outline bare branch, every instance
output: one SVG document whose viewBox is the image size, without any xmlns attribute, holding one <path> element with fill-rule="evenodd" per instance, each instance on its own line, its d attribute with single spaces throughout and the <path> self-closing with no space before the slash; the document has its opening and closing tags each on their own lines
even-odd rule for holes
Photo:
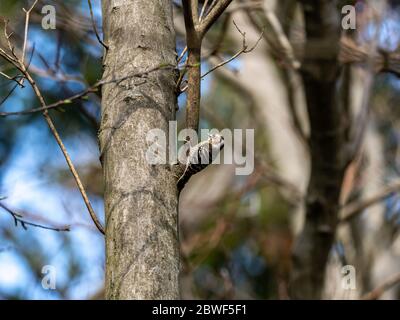
<svg viewBox="0 0 400 320">
<path fill-rule="evenodd" d="M 259 37 L 253 46 L 249 48 L 246 39 L 246 33 L 241 31 L 234 21 L 233 22 L 234 24 L 239 33 L 242 35 L 243 40 L 242 45 L 242 49 L 235 54 L 230 58 L 218 64 L 209 70 L 204 74 L 200 77 L 203 78 L 217 69 L 229 63 L 237 58 L 244 53 L 248 53 L 254 50 L 257 46 L 263 37 L 264 29 L 261 33 Z"/>
<path fill-rule="evenodd" d="M 69 168 L 74 178 L 80 192 L 87 208 L 92 219 L 99 231 L 104 235 L 104 230 L 93 209 L 84 187 L 68 153 L 64 144 L 62 141 L 60 136 L 47 110 L 43 111 L 43 115 L 49 127 L 63 154 Z M 25 75 L 28 81 L 31 85 L 36 95 L 39 100 L 42 107 L 46 106 L 44 99 L 36 83 L 27 71 Z"/>
<path fill-rule="evenodd" d="M 188 57 L 185 66 L 184 72 L 188 71 L 187 101 L 186 112 L 186 128 L 190 128 L 197 131 L 198 129 L 200 110 L 200 93 L 201 71 L 201 46 L 202 40 L 207 31 L 233 0 L 227 0 L 213 1 L 209 7 L 209 11 L 205 17 L 204 14 L 208 2 L 205 2 L 200 14 L 200 19 L 198 16 L 198 0 L 188 0 L 186 1 L 182 1 L 186 32 L 186 36 Z M 178 90 L 184 75 L 181 74 L 177 87 Z"/>
<path fill-rule="evenodd" d="M 217 55 L 219 52 L 221 48 L 225 38 L 228 32 L 229 23 L 231 16 L 231 14 L 226 14 L 222 23 L 221 29 L 219 34 L 216 39 L 214 44 L 213 44 L 212 48 L 210 48 L 208 53 L 203 57 L 206 59 L 213 55 Z"/>
<path fill-rule="evenodd" d="M 201 36 L 203 37 L 209 29 L 215 22 L 229 5 L 232 1 L 233 0 L 218 0 L 215 5 L 210 11 L 203 19 L 200 25 L 198 30 Z"/>
<path fill-rule="evenodd" d="M 14 49 L 11 43 L 10 39 L 13 34 L 12 31 L 9 35 L 7 32 L 8 26 L 8 20 L 6 19 L 4 19 L 4 35 L 9 49 L 11 53 L 11 55 L 7 54 L 4 50 L 0 48 L 0 52 L 4 53 L 4 54 L 7 58 L 7 60 L 10 60 L 16 62 L 18 59 L 14 51 Z"/>
<path fill-rule="evenodd" d="M 37 4 L 38 0 L 35 0 L 31 7 L 27 10 L 23 8 L 23 10 L 25 13 L 25 22 L 24 39 L 22 53 L 21 59 L 21 63 L 24 64 L 26 51 L 27 41 L 28 40 L 29 24 L 30 14 L 31 12 Z"/>
<path fill-rule="evenodd" d="M 358 45 L 354 40 L 348 37 L 343 37 L 341 40 L 341 49 L 339 59 L 340 63 L 345 64 L 357 64 L 364 65 L 370 63 L 373 69 L 376 73 L 383 72 L 391 73 L 400 78 L 400 50 L 398 49 L 392 52 L 389 52 L 380 48 L 372 52 L 370 51 L 368 47 L 362 45 Z"/>
<path fill-rule="evenodd" d="M 292 120 L 292 125 L 296 134 L 303 146 L 306 151 L 309 152 L 309 138 L 304 127 L 302 120 L 299 114 L 298 95 L 303 89 L 303 85 L 302 80 L 299 74 L 296 70 L 289 69 L 283 72 L 283 78 L 286 83 L 288 94 L 289 109 Z"/>
<path fill-rule="evenodd" d="M 262 3 L 256 6 L 257 2 L 252 2 L 250 7 L 248 2 L 242 4 L 251 23 L 258 31 L 262 30 L 261 25 L 265 25 L 269 30 L 268 35 L 264 33 L 264 40 L 268 43 L 274 57 L 278 59 L 281 64 L 285 67 L 283 70 L 283 77 L 287 87 L 288 92 L 289 108 L 291 114 L 294 131 L 307 152 L 309 149 L 309 141 L 301 120 L 298 114 L 298 105 L 297 101 L 298 93 L 303 90 L 302 80 L 298 71 L 301 65 L 294 53 L 294 50 L 278 18 L 274 12 L 263 7 Z M 261 17 L 266 21 L 262 23 L 256 20 L 256 12 L 259 12 Z"/>
<path fill-rule="evenodd" d="M 247 8 L 246 13 L 250 21 L 254 27 L 260 31 L 261 29 L 260 25 L 264 25 L 264 28 L 268 27 L 269 34 L 264 34 L 265 40 L 273 51 L 274 56 L 277 57 L 283 61 L 284 65 L 294 70 L 298 70 L 301 65 L 295 55 L 294 50 L 292 46 L 283 29 L 283 28 L 274 12 L 270 10 L 266 10 L 262 8 L 256 11 L 262 13 L 262 17 L 265 19 L 263 23 L 259 23 L 256 18 L 255 12 L 253 12 L 252 8 Z"/>
<path fill-rule="evenodd" d="M 21 78 L 21 76 L 17 76 L 13 77 L 9 76 L 3 72 L 1 71 L 0 70 L 0 75 L 4 76 L 7 79 L 11 81 L 17 82 L 15 83 L 21 87 L 25 87 L 24 86 L 20 78 Z"/>
<path fill-rule="evenodd" d="M 190 16 L 190 20 L 192 21 L 193 25 L 195 28 L 196 29 L 199 23 L 198 8 L 198 0 L 186 0 L 182 1 L 185 3 L 183 5 L 184 9 L 184 13 L 185 15 L 185 10 Z"/>
<path fill-rule="evenodd" d="M 390 185 L 384 188 L 377 194 L 367 199 L 360 202 L 359 201 L 355 202 L 351 202 L 347 204 L 342 207 L 342 217 L 340 221 L 342 223 L 348 222 L 364 211 L 366 209 L 374 205 L 375 205 L 384 200 L 389 196 L 394 193 L 400 192 L 400 181 L 397 181 Z"/>
<path fill-rule="evenodd" d="M 12 116 L 27 115 L 45 111 L 52 109 L 54 109 L 66 104 L 70 104 L 74 101 L 80 99 L 84 97 L 88 94 L 92 92 L 96 92 L 97 90 L 95 89 L 99 86 L 95 86 L 87 89 L 83 91 L 65 99 L 60 100 L 54 103 L 50 104 L 40 107 L 32 109 L 20 111 L 10 112 L 0 112 L 0 117 Z"/>
<path fill-rule="evenodd" d="M 11 215 L 14 220 L 15 226 L 19 226 L 17 225 L 20 224 L 24 230 L 27 230 L 27 226 L 37 227 L 38 228 L 55 231 L 58 232 L 65 232 L 70 231 L 70 227 L 68 226 L 63 226 L 57 227 L 51 226 L 47 226 L 40 224 L 32 222 L 26 221 L 21 214 L 18 213 L 12 210 L 8 207 L 0 202 L 0 208 L 1 208 L 5 211 Z"/>
<path fill-rule="evenodd" d="M 18 84 L 15 84 L 13 87 L 8 93 L 0 102 L 0 106 L 2 106 L 13 93 L 18 86 Z"/>
<path fill-rule="evenodd" d="M 91 0 L 88 0 L 88 3 L 90 12 L 91 20 L 93 28 L 94 31 L 97 39 L 100 44 L 106 49 L 110 48 L 106 45 L 100 37 L 97 29 L 96 24 L 93 13 Z"/>
<path fill-rule="evenodd" d="M 87 208 L 90 215 L 94 223 L 100 232 L 104 235 L 104 229 L 98 219 L 92 207 L 84 187 L 62 140 L 47 110 L 43 110 L 43 116 L 63 154 L 69 168 L 73 176 Z M 12 51 L 14 58 L 9 56 L 4 50 L 0 49 L 0 55 L 8 61 L 22 73 L 24 77 L 30 84 L 34 92 L 42 107 L 46 107 L 46 103 L 40 90 L 24 63 L 24 59 L 26 47 L 26 43 L 28 38 L 29 20 L 30 13 L 37 1 L 36 0 L 29 10 L 25 10 L 27 18 L 26 22 L 24 42 L 24 47 L 22 57 L 21 59 L 17 58 L 12 49 Z M 7 40 L 10 47 L 12 47 L 6 32 L 5 30 Z"/>
<path fill-rule="evenodd" d="M 293 48 L 284 32 L 283 28 L 280 23 L 274 12 L 270 10 L 263 10 L 264 13 L 270 28 L 274 34 L 277 40 L 278 44 L 285 56 L 285 59 L 290 67 L 295 70 L 300 69 L 300 63 L 295 56 Z"/>
<path fill-rule="evenodd" d="M 201 22 L 207 7 L 209 0 L 205 0 L 202 7 L 199 17 L 199 22 Z"/>
<path fill-rule="evenodd" d="M 185 47 L 182 51 L 180 55 L 177 60 L 178 63 L 182 60 L 187 51 L 187 50 L 188 49 L 186 45 Z"/>
<path fill-rule="evenodd" d="M 189 84 L 187 92 L 186 119 L 186 128 L 194 129 L 197 133 L 198 128 L 200 111 L 200 92 L 201 70 L 201 35 L 197 30 L 198 18 L 197 16 L 198 4 L 197 0 L 189 0 L 187 1 L 183 1 L 183 9 L 186 32 L 186 39 L 188 51 L 188 57 L 186 62 L 186 66 L 188 70 L 188 80 Z"/>
<path fill-rule="evenodd" d="M 114 83 L 118 84 L 126 80 L 133 78 L 141 78 L 153 72 L 169 68 L 175 68 L 175 66 L 169 65 L 160 65 L 160 66 L 141 72 L 119 78 L 114 79 L 104 79 L 96 83 L 92 86 L 78 93 L 50 104 L 36 108 L 21 111 L 9 112 L 0 112 L 0 117 L 14 116 L 21 115 L 27 115 L 39 112 L 47 111 L 53 109 L 55 109 L 63 105 L 67 105 L 72 103 L 73 101 L 84 98 L 86 96 L 90 93 L 97 92 L 99 87 L 106 84 Z"/>
<path fill-rule="evenodd" d="M 384 293 L 400 283 L 400 273 L 394 275 L 384 282 L 384 283 L 362 297 L 362 300 L 375 300 L 380 298 Z"/>
<path fill-rule="evenodd" d="M 263 178 L 283 191 L 288 194 L 287 196 L 283 195 L 290 203 L 296 206 L 300 204 L 304 200 L 304 196 L 298 187 L 283 177 L 270 165 L 259 158 L 255 159 Z"/>
</svg>

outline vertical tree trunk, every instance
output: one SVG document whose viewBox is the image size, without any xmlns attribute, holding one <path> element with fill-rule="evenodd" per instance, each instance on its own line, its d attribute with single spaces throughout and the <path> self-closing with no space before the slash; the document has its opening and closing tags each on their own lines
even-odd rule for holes
<svg viewBox="0 0 400 320">
<path fill-rule="evenodd" d="M 176 180 L 166 166 L 153 166 L 148 163 L 145 156 L 148 146 L 146 136 L 149 130 L 159 127 L 168 135 L 168 121 L 175 118 L 176 99 L 175 90 L 175 73 L 173 68 L 161 68 L 141 78 L 129 78 L 121 82 L 115 82 L 102 86 L 102 119 L 100 133 L 101 154 L 105 180 L 106 248 L 106 298 L 111 299 L 179 299 L 179 255 L 177 219 L 177 197 Z M 109 47 L 104 58 L 104 80 L 117 79 L 155 68 L 161 65 L 176 65 L 175 34 L 172 17 L 172 2 L 168 0 L 104 0 L 103 5 L 103 23 L 105 42 Z"/>
<path fill-rule="evenodd" d="M 306 214 L 304 227 L 295 244 L 293 251 L 293 266 L 291 286 L 291 298 L 316 299 L 321 298 L 327 261 L 334 239 L 338 220 L 339 198 L 346 162 L 345 154 L 346 146 L 346 129 L 348 125 L 343 106 L 339 101 L 337 92 L 340 69 L 337 58 L 341 31 L 340 22 L 340 14 L 338 10 L 336 1 L 320 0 L 316 1 L 303 0 L 302 3 L 305 20 L 306 35 L 305 56 L 302 68 L 302 74 L 306 96 L 311 133 L 310 140 L 311 164 L 311 175 L 306 198 Z"/>
</svg>

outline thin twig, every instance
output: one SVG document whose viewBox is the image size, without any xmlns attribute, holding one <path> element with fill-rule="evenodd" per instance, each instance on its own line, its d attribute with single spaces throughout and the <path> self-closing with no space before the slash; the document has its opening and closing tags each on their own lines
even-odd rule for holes
<svg viewBox="0 0 400 320">
<path fill-rule="evenodd" d="M 17 76 L 13 77 L 9 76 L 1 71 L 0 70 L 0 75 L 4 76 L 7 79 L 11 81 L 17 82 L 16 83 L 16 84 L 23 88 L 24 87 L 23 83 L 19 80 L 17 80 L 21 78 L 21 76 Z"/>
<path fill-rule="evenodd" d="M 183 80 L 185 75 L 186 75 L 188 68 L 187 69 L 188 64 L 188 60 L 186 60 L 183 66 L 183 70 L 181 71 L 180 75 L 176 84 L 176 92 L 178 95 L 182 93 L 181 86 Z M 221 34 L 219 38 L 216 42 L 216 46 L 215 47 L 209 54 L 210 55 L 216 54 L 222 42 L 224 34 L 225 34 L 227 28 L 226 27 L 228 19 L 225 19 Z M 204 15 L 208 0 L 206 0 L 203 4 L 201 12 L 199 18 L 199 22 L 201 22 Z M 177 60 L 178 64 L 180 63 L 187 51 L 187 46 L 185 46 Z"/>
<path fill-rule="evenodd" d="M 269 25 L 275 36 L 279 46 L 284 53 L 286 61 L 291 68 L 295 70 L 299 69 L 301 64 L 297 59 L 294 52 L 293 48 L 284 32 L 283 28 L 280 23 L 279 20 L 273 11 L 262 8 L 266 19 Z"/>
<path fill-rule="evenodd" d="M 286 83 L 288 91 L 288 98 L 290 115 L 291 115 L 293 129 L 303 146 L 305 151 L 308 152 L 309 150 L 309 139 L 298 111 L 299 108 L 298 103 L 298 94 L 303 89 L 303 85 L 302 80 L 299 74 L 296 70 L 290 69 L 288 68 L 287 70 L 283 70 L 283 78 Z"/>
<path fill-rule="evenodd" d="M 100 232 L 104 235 L 104 229 L 98 219 L 92 207 L 84 187 L 68 153 L 64 144 L 47 110 L 43 110 L 43 115 L 53 135 L 63 154 L 69 168 L 73 176 L 87 208 L 90 215 L 94 223 Z M 22 59 L 18 59 L 14 54 L 15 59 L 10 59 L 10 56 L 5 53 L 4 50 L 0 50 L 0 56 L 2 56 L 19 70 L 24 76 L 31 86 L 34 92 L 42 107 L 46 107 L 46 103 L 42 94 L 39 88 L 24 63 Z M 37 1 L 35 1 L 33 6 L 27 11 L 25 10 L 27 18 L 27 24 L 29 24 L 29 17 L 30 13 Z M 24 43 L 26 43 L 28 36 L 27 32 L 30 28 L 25 28 L 26 32 L 24 40 Z M 23 49 L 23 58 L 25 54 Z"/>
<path fill-rule="evenodd" d="M 18 84 L 15 84 L 13 87 L 8 93 L 0 102 L 0 107 L 2 106 L 13 93 L 18 86 Z"/>
<path fill-rule="evenodd" d="M 343 223 L 347 222 L 354 218 L 361 213 L 366 209 L 374 205 L 375 205 L 384 200 L 389 196 L 394 193 L 400 192 L 400 181 L 397 181 L 391 185 L 384 188 L 377 194 L 363 201 L 359 202 L 351 202 L 343 206 L 342 209 L 343 213 L 340 222 Z"/>
<path fill-rule="evenodd" d="M 268 26 L 268 34 L 264 34 L 264 38 L 267 43 L 272 51 L 273 55 L 283 61 L 284 65 L 294 70 L 298 70 L 301 65 L 296 56 L 293 48 L 278 18 L 273 11 L 267 10 L 262 7 L 259 11 L 262 13 L 262 17 L 266 20 L 262 23 L 264 27 Z M 260 24 L 258 22 L 254 11 L 247 7 L 246 13 L 251 23 L 257 30 L 261 30 Z"/>
<path fill-rule="evenodd" d="M 63 226 L 57 227 L 51 226 L 47 226 L 40 224 L 24 220 L 22 215 L 12 210 L 0 202 L 0 208 L 1 208 L 5 211 L 11 215 L 14 220 L 15 226 L 19 226 L 17 225 L 20 224 L 24 230 L 28 230 L 26 226 L 30 226 L 48 230 L 50 230 L 58 232 L 66 232 L 70 231 L 70 227 L 68 226 Z"/>
<path fill-rule="evenodd" d="M 60 64 L 61 58 L 61 49 L 62 45 L 63 33 L 59 32 L 58 31 L 57 42 L 57 46 L 55 58 L 55 63 L 54 61 L 55 70 L 53 71 L 57 72 L 61 68 Z"/>
<path fill-rule="evenodd" d="M 251 48 L 248 48 L 248 45 L 246 39 L 246 33 L 241 31 L 235 22 L 234 20 L 233 22 L 236 28 L 242 36 L 243 37 L 242 48 L 242 49 L 235 54 L 230 58 L 218 64 L 209 70 L 204 74 L 200 77 L 202 78 L 206 77 L 209 74 L 219 68 L 229 63 L 240 56 L 240 55 L 244 53 L 248 53 L 254 50 L 257 46 L 261 40 L 263 36 L 264 30 L 261 32 L 261 34 L 255 43 Z"/>
<path fill-rule="evenodd" d="M 211 7 L 211 8 L 208 14 L 203 18 L 198 30 L 201 36 L 204 36 L 209 29 L 215 22 L 219 17 L 222 14 L 232 1 L 233 0 L 220 0 L 215 3 L 214 7 Z"/>
<path fill-rule="evenodd" d="M 10 39 L 13 34 L 13 32 L 12 32 L 9 34 L 7 34 L 8 24 L 8 20 L 6 19 L 4 19 L 4 35 L 9 49 L 12 55 L 8 55 L 3 49 L 0 49 L 0 52 L 3 52 L 7 57 L 9 59 L 15 62 L 19 59 L 18 58 L 15 53 L 14 48 L 11 43 Z"/>
<path fill-rule="evenodd" d="M 179 63 L 183 58 L 187 51 L 187 46 L 185 46 L 185 47 L 182 51 L 180 55 L 177 60 L 177 63 Z"/>
<path fill-rule="evenodd" d="M 98 88 L 103 85 L 113 83 L 121 83 L 121 82 L 135 77 L 140 78 L 152 72 L 168 68 L 172 68 L 175 66 L 163 65 L 158 66 L 149 70 L 140 72 L 130 75 L 119 78 L 106 80 L 106 79 L 99 81 L 92 86 L 78 93 L 68 97 L 60 100 L 51 104 L 45 105 L 40 107 L 27 110 L 11 112 L 0 112 L 0 117 L 26 115 L 58 108 L 63 105 L 72 104 L 73 101 L 83 98 L 90 93 L 97 92 Z"/>
<path fill-rule="evenodd" d="M 65 99 L 60 100 L 54 103 L 50 104 L 40 107 L 22 111 L 8 112 L 0 112 L 0 117 L 12 116 L 27 115 L 45 111 L 57 108 L 63 105 L 70 104 L 74 101 L 84 97 L 88 94 L 92 92 L 96 92 L 97 90 L 96 91 L 97 86 L 94 86 L 74 95 L 69 97 Z"/>
<path fill-rule="evenodd" d="M 24 64 L 26 51 L 27 41 L 28 37 L 29 27 L 30 14 L 33 9 L 36 5 L 38 1 L 39 0 L 35 0 L 31 7 L 27 10 L 23 8 L 23 10 L 25 13 L 25 23 L 24 38 L 22 54 L 21 59 L 21 63 Z"/>
<path fill-rule="evenodd" d="M 268 43 L 272 53 L 282 64 L 286 68 L 282 68 L 283 76 L 287 86 L 288 92 L 289 109 L 294 130 L 306 151 L 309 151 L 309 141 L 298 113 L 298 92 L 302 91 L 302 80 L 298 72 L 300 67 L 300 63 L 296 57 L 294 50 L 286 34 L 284 29 L 275 13 L 273 11 L 263 7 L 262 2 L 259 7 L 255 6 L 245 6 L 249 4 L 247 2 L 242 4 L 251 23 L 257 31 L 262 31 L 260 24 L 268 27 L 268 35 L 264 33 L 264 40 Z M 256 12 L 260 12 L 265 20 L 263 23 L 259 23 L 256 18 Z M 251 2 L 251 5 L 255 5 L 256 3 Z M 255 11 L 252 9 L 258 9 Z"/>
<path fill-rule="evenodd" d="M 212 67 L 212 68 L 202 75 L 201 74 L 201 79 L 202 79 L 217 69 L 229 63 L 237 58 L 244 53 L 248 53 L 254 50 L 262 39 L 264 30 L 261 34 L 255 43 L 251 48 L 249 48 L 246 39 L 246 33 L 241 31 L 239 27 L 236 24 L 234 20 L 233 22 L 236 28 L 242 36 L 243 37 L 242 48 L 242 49 L 228 59 Z M 185 92 L 188 88 L 188 86 L 186 86 L 180 90 L 182 91 L 180 92 Z M 182 80 L 181 77 L 180 80 Z"/>
<path fill-rule="evenodd" d="M 199 17 L 199 22 L 201 22 L 203 18 L 205 12 L 206 6 L 207 8 L 208 2 L 210 0 L 205 0 L 202 7 Z"/>
<path fill-rule="evenodd" d="M 87 208 L 92 219 L 99 231 L 104 235 L 104 230 L 93 209 L 84 187 L 68 153 L 64 144 L 47 110 L 43 110 L 43 115 L 51 131 L 63 154 L 69 168 L 73 176 Z M 45 107 L 46 105 L 45 101 L 36 83 L 27 71 L 25 75 L 28 81 L 31 85 L 36 95 L 39 100 L 42 107 Z"/>
<path fill-rule="evenodd" d="M 96 37 L 99 42 L 105 49 L 109 49 L 109 46 L 104 43 L 101 39 L 98 32 L 96 25 L 92 8 L 91 0 L 88 0 L 88 3 L 90 12 L 91 20 L 94 32 L 95 32 Z"/>
<path fill-rule="evenodd" d="M 369 52 L 367 46 L 357 44 L 354 40 L 346 36 L 341 39 L 340 48 L 339 62 L 343 64 L 355 64 L 360 65 L 371 64 L 374 72 L 379 73 L 391 73 L 400 78 L 400 48 L 397 48 L 394 52 L 389 52 L 381 48 L 377 48 L 374 52 Z"/>
<path fill-rule="evenodd" d="M 219 52 L 221 48 L 225 38 L 228 31 L 229 23 L 231 16 L 230 14 L 226 14 L 222 23 L 221 29 L 219 34 L 217 37 L 213 46 L 209 51 L 204 57 L 206 59 L 213 55 L 217 55 Z"/>
</svg>

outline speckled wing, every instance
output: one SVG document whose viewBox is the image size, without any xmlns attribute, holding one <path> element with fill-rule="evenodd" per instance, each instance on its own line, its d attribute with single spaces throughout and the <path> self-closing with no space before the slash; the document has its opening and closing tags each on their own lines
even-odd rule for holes
<svg viewBox="0 0 400 320">
<path fill-rule="evenodd" d="M 215 151 L 213 155 L 213 146 L 209 140 L 207 140 L 197 145 L 192 148 L 189 154 L 184 172 L 178 181 L 178 191 L 182 190 L 192 175 L 197 173 L 204 169 L 210 164 L 211 164 L 214 159 L 212 158 L 219 154 Z M 223 147 L 223 143 L 219 148 L 220 151 Z"/>
</svg>

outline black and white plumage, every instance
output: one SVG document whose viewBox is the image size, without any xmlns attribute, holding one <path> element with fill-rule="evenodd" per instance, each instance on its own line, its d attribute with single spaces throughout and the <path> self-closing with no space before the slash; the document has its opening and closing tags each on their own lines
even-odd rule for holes
<svg viewBox="0 0 400 320">
<path fill-rule="evenodd" d="M 188 158 L 187 156 L 185 169 L 182 175 L 178 181 L 178 190 L 182 190 L 186 183 L 187 183 L 191 176 L 199 172 L 205 168 L 214 161 L 217 156 L 224 146 L 224 139 L 221 135 L 217 134 L 210 134 L 208 139 L 190 148 Z"/>
</svg>

